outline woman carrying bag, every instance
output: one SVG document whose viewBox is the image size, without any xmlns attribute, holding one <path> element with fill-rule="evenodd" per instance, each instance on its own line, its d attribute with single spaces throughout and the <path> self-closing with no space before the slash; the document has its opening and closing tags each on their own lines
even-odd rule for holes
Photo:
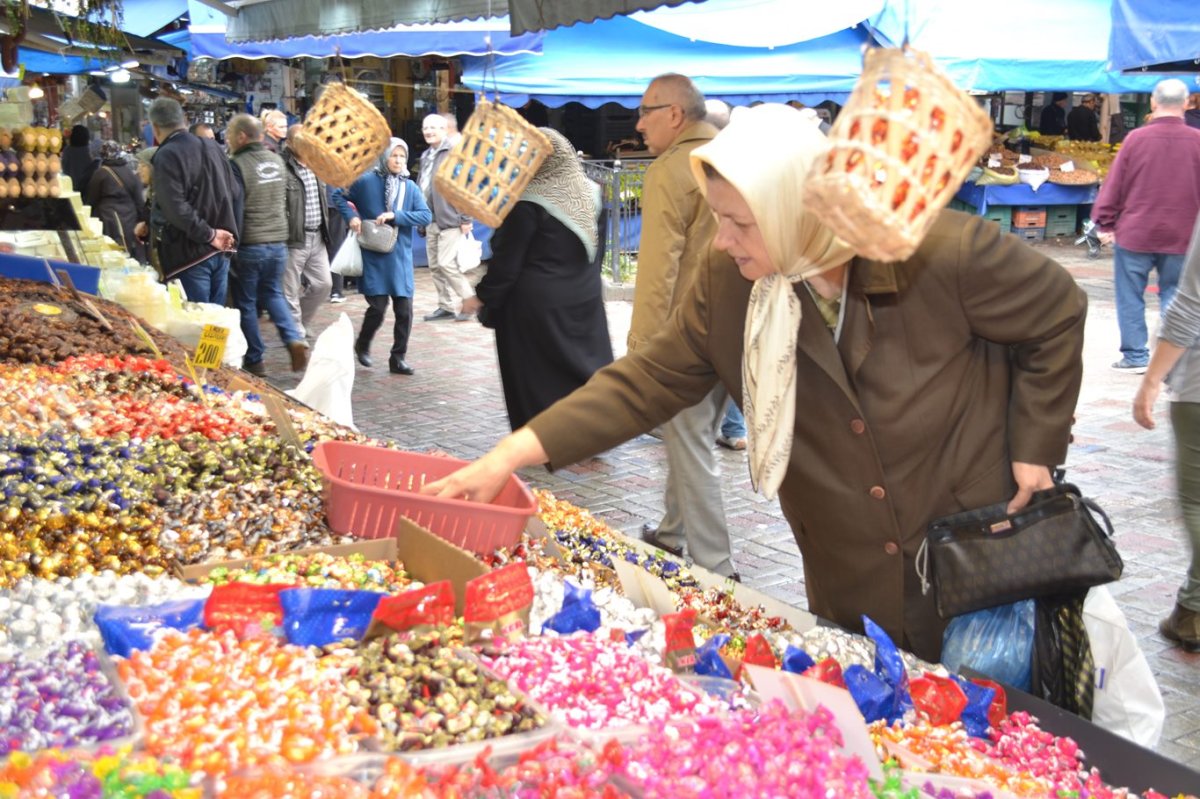
<svg viewBox="0 0 1200 799">
<path fill-rule="evenodd" d="M 135 173 L 124 151 L 118 142 L 110 140 L 104 142 L 101 148 L 101 165 L 93 172 L 88 185 L 84 188 L 85 202 L 91 206 L 93 215 L 102 221 L 104 234 L 123 246 L 130 255 L 142 263 L 146 262 L 145 245 L 136 237 L 135 230 L 140 222 L 148 222 L 149 217 L 141 181 Z"/>
<path fill-rule="evenodd" d="M 348 224 L 350 231 L 359 237 L 363 264 L 360 289 L 369 306 L 354 348 L 357 359 L 365 368 L 372 365 L 369 352 L 372 339 L 382 324 L 390 297 L 394 315 L 393 342 L 389 359 L 389 371 L 394 374 L 412 375 L 414 371 L 405 361 L 412 322 L 412 299 L 414 288 L 412 257 L 412 236 L 414 227 L 428 225 L 432 215 L 420 190 L 408 177 L 408 147 L 402 139 L 392 138 L 374 170 L 365 173 L 347 190 L 334 191 L 333 202 Z"/>
</svg>

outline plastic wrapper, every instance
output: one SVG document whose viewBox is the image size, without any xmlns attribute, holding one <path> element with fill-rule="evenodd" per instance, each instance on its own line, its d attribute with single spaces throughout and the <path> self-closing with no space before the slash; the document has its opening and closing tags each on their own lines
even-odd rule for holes
<svg viewBox="0 0 1200 799">
<path fill-rule="evenodd" d="M 943 638 L 942 660 L 948 669 L 959 672 L 964 666 L 1005 684 L 1024 690 L 1030 688 L 1036 607 L 1033 599 L 986 609 L 953 618 L 948 625 Z"/>
<path fill-rule="evenodd" d="M 804 672 L 801 675 L 838 687 L 847 687 L 844 674 L 840 663 L 832 657 L 827 657 Z"/>
<path fill-rule="evenodd" d="M 709 639 L 696 650 L 695 673 L 698 675 L 733 680 L 735 677 L 721 656 L 720 651 L 730 640 L 730 635 L 722 633 L 713 636 Z"/>
<path fill-rule="evenodd" d="M 534 597 L 534 589 L 525 562 L 517 561 L 468 582 L 464 602 L 464 618 L 469 640 L 478 640 L 489 633 L 493 636 L 513 640 L 523 637 L 527 630 Z"/>
<path fill-rule="evenodd" d="M 883 720 L 889 725 L 899 718 L 895 714 L 895 691 L 883 679 L 859 664 L 853 664 L 844 671 L 845 685 L 868 723 Z"/>
<path fill-rule="evenodd" d="M 889 716 L 889 722 L 902 718 L 913 706 L 909 688 L 908 672 L 901 654 L 886 632 L 868 617 L 864 616 L 863 621 L 866 634 L 875 644 L 875 673 L 894 689 L 894 699 L 895 705 Z"/>
<path fill-rule="evenodd" d="M 665 638 L 664 663 L 675 672 L 690 672 L 694 670 L 696 659 L 696 649 L 693 629 L 695 624 L 696 612 L 690 608 L 674 613 L 666 614 L 662 617 L 665 627 Z"/>
<path fill-rule="evenodd" d="M 964 678 L 958 675 L 951 675 L 951 679 L 955 681 L 963 691 L 966 698 L 966 704 L 963 709 L 960 717 L 964 727 L 971 736 L 983 738 L 987 736 L 988 730 L 992 723 L 989 718 L 996 695 L 996 689 Z"/>
<path fill-rule="evenodd" d="M 279 596 L 282 591 L 289 589 L 289 585 L 273 584 L 262 585 L 239 582 L 233 582 L 214 587 L 204 607 L 204 627 L 213 630 L 231 629 L 239 639 L 271 637 L 283 623 L 283 611 Z"/>
<path fill-rule="evenodd" d="M 327 589 L 290 588 L 278 594 L 284 613 L 283 622 L 284 631 L 289 643 L 302 646 L 323 646 L 347 639 L 360 640 L 365 633 L 376 607 L 384 595 L 376 592 Z"/>
<path fill-rule="evenodd" d="M 565 592 L 562 609 L 543 624 L 545 629 L 549 629 L 564 635 L 580 631 L 593 632 L 601 626 L 600 611 L 592 600 L 592 592 L 576 585 L 570 580 L 566 580 L 564 584 Z"/>
<path fill-rule="evenodd" d="M 133 651 L 149 649 L 153 645 L 156 632 L 165 629 L 186 630 L 198 627 L 203 623 L 205 599 L 175 601 L 140 607 L 101 605 L 97 608 L 94 618 L 108 653 L 120 657 L 129 657 Z"/>
<path fill-rule="evenodd" d="M 785 651 L 782 661 L 781 669 L 785 671 L 803 675 L 815 666 L 814 660 L 803 650 L 790 644 Z M 828 661 L 836 663 L 831 657 Z M 838 671 L 840 679 L 840 667 Z"/>
<path fill-rule="evenodd" d="M 455 599 L 452 585 L 447 579 L 395 595 L 382 597 L 375 609 L 372 619 L 392 630 L 400 632 L 416 629 L 445 626 L 454 623 Z"/>
<path fill-rule="evenodd" d="M 955 680 L 930 673 L 909 682 L 911 694 L 916 709 L 933 724 L 938 726 L 947 725 L 960 720 L 962 714 L 968 703 L 968 698 L 964 690 Z"/>
<path fill-rule="evenodd" d="M 745 651 L 743 657 L 743 663 L 761 666 L 768 668 L 779 668 L 779 660 L 770 644 L 760 632 L 747 639 Z"/>
</svg>

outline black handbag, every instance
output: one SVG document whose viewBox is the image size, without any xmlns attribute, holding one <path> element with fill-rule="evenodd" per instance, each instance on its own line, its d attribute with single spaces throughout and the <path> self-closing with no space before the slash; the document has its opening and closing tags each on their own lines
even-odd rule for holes
<svg viewBox="0 0 1200 799">
<path fill-rule="evenodd" d="M 1064 483 L 1034 494 L 1028 506 L 1009 516 L 1006 502 L 937 519 L 928 526 L 926 539 L 917 555 L 916 567 L 924 595 L 929 592 L 931 577 L 939 616 L 946 618 L 1017 601 L 1078 592 L 1119 579 L 1124 565 L 1111 539 L 1114 530 L 1107 516 L 1094 502 L 1083 497 L 1075 485 Z M 1096 522 L 1096 515 L 1105 522 L 1103 528 Z"/>
</svg>

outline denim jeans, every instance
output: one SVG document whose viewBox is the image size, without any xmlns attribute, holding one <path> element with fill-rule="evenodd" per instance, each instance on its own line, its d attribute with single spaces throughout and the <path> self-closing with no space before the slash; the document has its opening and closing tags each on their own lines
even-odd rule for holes
<svg viewBox="0 0 1200 799">
<path fill-rule="evenodd" d="M 730 398 L 721 426 L 721 435 L 728 439 L 732 440 L 746 437 L 746 430 L 745 421 L 742 413 L 734 401 Z"/>
<path fill-rule="evenodd" d="M 1120 336 L 1120 350 L 1125 360 L 1134 365 L 1146 365 L 1149 360 L 1148 335 L 1145 317 L 1145 294 L 1151 270 L 1157 270 L 1160 314 L 1167 308 L 1176 293 L 1185 255 L 1135 252 L 1116 245 L 1114 257 L 1114 286 Z"/>
<path fill-rule="evenodd" d="M 189 302 L 204 302 L 224 306 L 228 287 L 229 255 L 218 253 L 180 273 L 174 278 L 180 281 Z"/>
<path fill-rule="evenodd" d="M 248 344 L 244 364 L 261 363 L 264 353 L 264 346 L 258 324 L 258 308 L 261 303 L 275 325 L 285 345 L 305 339 L 288 307 L 282 291 L 282 277 L 288 261 L 288 252 L 285 243 L 240 245 L 232 281 L 234 302 L 240 312 L 242 329 Z"/>
</svg>

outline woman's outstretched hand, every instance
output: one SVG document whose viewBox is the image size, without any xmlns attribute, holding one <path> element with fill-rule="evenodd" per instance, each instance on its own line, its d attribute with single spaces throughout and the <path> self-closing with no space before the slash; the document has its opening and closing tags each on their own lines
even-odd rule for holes
<svg viewBox="0 0 1200 799">
<path fill-rule="evenodd" d="M 423 486 L 420 493 L 445 498 L 455 498 L 484 503 L 491 501 L 499 494 L 514 471 L 525 466 L 545 463 L 548 459 L 540 441 L 530 428 L 524 427 L 501 440 L 497 446 L 480 458 L 446 477 Z"/>
</svg>

